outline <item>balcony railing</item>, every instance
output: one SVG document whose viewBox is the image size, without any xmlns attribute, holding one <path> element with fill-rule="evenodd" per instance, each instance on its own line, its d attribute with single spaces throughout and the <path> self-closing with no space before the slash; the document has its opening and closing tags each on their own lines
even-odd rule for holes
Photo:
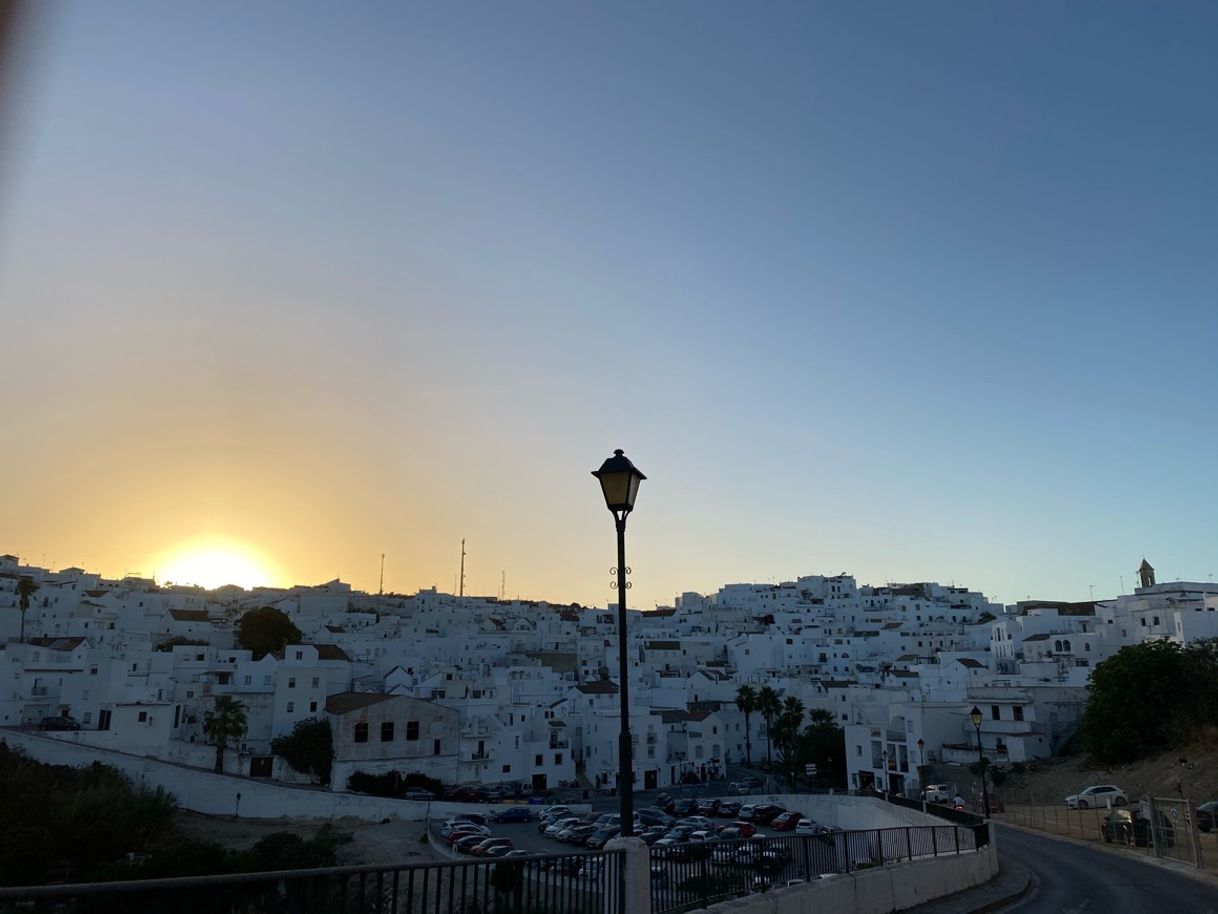
<svg viewBox="0 0 1218 914">
<path fill-rule="evenodd" d="M 98 911 L 159 911 L 188 910 L 194 914 L 229 914 L 234 911 L 251 912 L 374 914 L 441 914 L 464 911 L 485 914 L 515 914 L 544 911 L 548 914 L 623 914 L 621 883 L 622 852 L 532 855 L 518 858 L 384 866 L 370 865 L 148 880 L 0 888 L 0 910 L 49 910 L 71 914 Z"/>
</svg>

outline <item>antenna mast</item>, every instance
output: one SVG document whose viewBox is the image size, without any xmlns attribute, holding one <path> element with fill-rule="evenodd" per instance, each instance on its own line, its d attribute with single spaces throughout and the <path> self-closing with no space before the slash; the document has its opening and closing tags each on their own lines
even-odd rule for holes
<svg viewBox="0 0 1218 914">
<path fill-rule="evenodd" d="M 460 576 L 459 592 L 459 596 L 463 597 L 464 592 L 465 574 L 465 569 L 464 571 L 466 553 L 465 546 L 466 541 L 464 537 L 461 542 Z"/>
<path fill-rule="evenodd" d="M 499 595 L 499 599 L 502 601 L 505 597 L 505 589 L 506 573 L 504 569 L 501 573 L 501 585 Z"/>
<path fill-rule="evenodd" d="M 385 555 L 383 552 L 381 555 L 380 572 L 378 588 L 378 597 L 383 596 L 383 585 L 384 569 Z"/>
</svg>

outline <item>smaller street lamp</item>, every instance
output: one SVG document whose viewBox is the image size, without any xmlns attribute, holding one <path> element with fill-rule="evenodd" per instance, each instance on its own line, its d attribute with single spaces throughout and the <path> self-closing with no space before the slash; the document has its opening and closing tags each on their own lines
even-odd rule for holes
<svg viewBox="0 0 1218 914">
<path fill-rule="evenodd" d="M 981 737 L 981 724 L 983 717 L 981 710 L 975 705 L 969 713 L 969 717 L 976 730 L 980 772 L 982 781 L 984 814 L 988 820 L 991 814 L 986 775 L 988 764 L 983 751 Z"/>
<path fill-rule="evenodd" d="M 918 777 L 919 788 L 924 792 L 925 788 L 924 780 L 925 778 L 925 751 L 924 753 L 925 743 L 921 736 L 916 743 L 919 754 Z"/>
</svg>

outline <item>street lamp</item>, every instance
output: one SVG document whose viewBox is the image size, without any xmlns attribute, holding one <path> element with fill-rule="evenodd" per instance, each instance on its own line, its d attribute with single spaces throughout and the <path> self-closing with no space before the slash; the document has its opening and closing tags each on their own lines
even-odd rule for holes
<svg viewBox="0 0 1218 914">
<path fill-rule="evenodd" d="M 631 737 L 629 727 L 627 620 L 626 591 L 629 586 L 626 577 L 628 570 L 625 563 L 625 531 L 627 515 L 632 511 L 640 483 L 646 478 L 625 456 L 620 448 L 592 474 L 598 478 L 608 508 L 615 518 L 618 557 L 616 586 L 618 591 L 619 685 L 621 728 L 619 746 L 620 833 L 624 837 L 633 837 L 633 770 Z"/>
<path fill-rule="evenodd" d="M 983 718 L 982 711 L 975 705 L 968 714 L 976 730 L 980 772 L 982 781 L 984 814 L 988 820 L 991 814 L 986 775 L 987 761 L 984 755 L 981 740 L 981 723 Z"/>
<path fill-rule="evenodd" d="M 884 750 L 882 754 L 883 780 L 883 793 L 887 794 L 889 787 L 888 760 L 889 755 L 887 750 Z"/>
<path fill-rule="evenodd" d="M 918 785 L 920 790 L 925 791 L 925 783 L 924 785 L 925 774 L 924 770 L 925 766 L 925 751 L 924 753 L 925 743 L 921 737 L 915 742 L 919 752 L 919 763 L 917 771 L 918 775 Z"/>
</svg>

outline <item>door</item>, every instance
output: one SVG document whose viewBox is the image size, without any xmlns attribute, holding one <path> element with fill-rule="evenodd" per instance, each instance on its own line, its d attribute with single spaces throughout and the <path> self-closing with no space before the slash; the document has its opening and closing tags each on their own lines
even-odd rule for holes
<svg viewBox="0 0 1218 914">
<path fill-rule="evenodd" d="M 654 770 L 646 770 L 644 774 L 644 790 L 652 790 L 657 788 L 658 784 L 658 771 Z"/>
<path fill-rule="evenodd" d="M 541 792 L 547 790 L 547 777 L 545 773 L 532 774 L 532 786 L 534 791 Z"/>
<path fill-rule="evenodd" d="M 250 758 L 250 778 L 271 778 L 273 769 L 273 756 L 255 756 Z"/>
</svg>

